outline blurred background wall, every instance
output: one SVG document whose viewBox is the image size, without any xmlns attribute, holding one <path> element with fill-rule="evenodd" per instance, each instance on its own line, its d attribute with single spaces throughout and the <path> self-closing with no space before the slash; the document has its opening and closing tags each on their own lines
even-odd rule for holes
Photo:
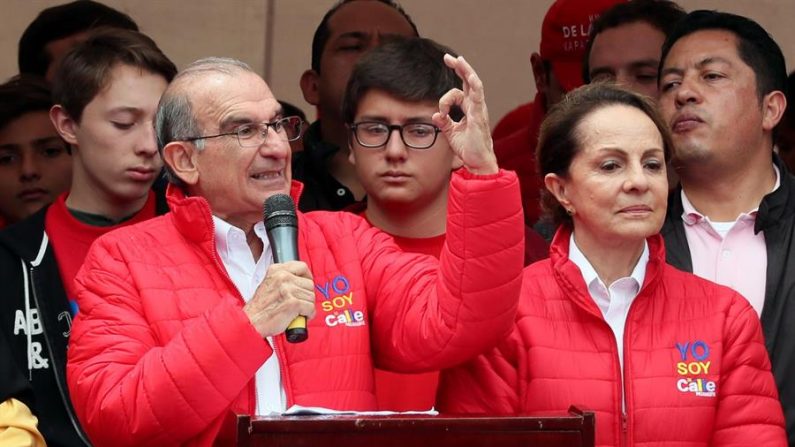
<svg viewBox="0 0 795 447">
<path fill-rule="evenodd" d="M 298 83 L 301 73 L 310 66 L 311 39 L 318 22 L 336 0 L 99 0 L 129 14 L 180 68 L 203 56 L 230 56 L 246 61 L 266 79 L 277 97 L 293 103 L 304 109 L 312 119 L 315 111 L 304 101 Z M 529 53 L 538 50 L 541 22 L 552 0 L 403 0 L 399 1 L 416 23 L 421 34 L 453 48 L 471 62 L 484 81 L 492 125 L 511 108 L 532 98 L 535 90 L 529 63 Z M 795 65 L 795 27 L 791 24 L 795 14 L 795 0 L 679 0 L 680 4 L 688 11 L 695 9 L 718 9 L 751 17 L 767 29 L 781 46 L 788 61 L 788 71 Z M 63 0 L 0 0 L 0 79 L 4 80 L 17 73 L 17 44 L 21 33 L 42 8 L 67 2 Z"/>
</svg>

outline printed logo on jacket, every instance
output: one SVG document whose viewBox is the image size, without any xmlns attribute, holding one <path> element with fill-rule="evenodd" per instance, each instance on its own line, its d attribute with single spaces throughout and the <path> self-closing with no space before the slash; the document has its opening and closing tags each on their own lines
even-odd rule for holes
<svg viewBox="0 0 795 447">
<path fill-rule="evenodd" d="M 349 280 L 343 275 L 337 275 L 330 280 L 320 283 L 315 284 L 315 288 L 319 291 L 322 296 L 320 302 L 320 306 L 323 320 L 327 326 L 332 327 L 342 326 L 343 327 L 356 327 L 365 325 L 365 317 L 364 312 L 360 307 L 355 304 L 357 299 L 351 289 Z"/>
<path fill-rule="evenodd" d="M 46 343 L 43 320 L 37 308 L 32 307 L 28 309 L 15 309 L 13 334 L 27 346 L 28 370 L 43 369 L 50 369 L 50 362 L 48 357 L 49 351 L 45 349 Z M 72 319 L 72 315 L 68 312 L 64 311 L 57 315 L 58 325 L 55 329 L 63 329 L 60 335 L 67 339 L 71 333 Z M 55 336 L 56 332 L 54 330 L 51 336 Z"/>
<path fill-rule="evenodd" d="M 709 346 L 703 341 L 698 340 L 682 343 L 677 342 L 676 347 L 681 361 L 676 364 L 676 371 L 679 377 L 676 383 L 677 391 L 684 393 L 692 393 L 696 396 L 701 397 L 715 397 L 717 386 L 716 382 L 707 378 L 712 365 Z"/>
</svg>

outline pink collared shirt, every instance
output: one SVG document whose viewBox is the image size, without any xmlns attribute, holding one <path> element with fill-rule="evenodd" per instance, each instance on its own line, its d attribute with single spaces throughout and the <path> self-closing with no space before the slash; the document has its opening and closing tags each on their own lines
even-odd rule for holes
<svg viewBox="0 0 795 447">
<path fill-rule="evenodd" d="M 696 210 L 682 189 L 681 196 L 684 210 L 682 217 L 693 266 L 693 274 L 734 289 L 747 299 L 757 313 L 761 316 L 764 300 L 766 283 L 767 253 L 764 232 L 753 234 L 758 208 L 740 214 L 734 222 L 714 222 Z M 780 171 L 774 166 L 776 174 L 775 190 L 780 186 Z"/>
</svg>

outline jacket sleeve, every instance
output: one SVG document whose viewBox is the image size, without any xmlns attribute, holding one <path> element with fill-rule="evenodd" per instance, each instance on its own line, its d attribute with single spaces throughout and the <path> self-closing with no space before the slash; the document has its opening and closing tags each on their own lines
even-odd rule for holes
<svg viewBox="0 0 795 447">
<path fill-rule="evenodd" d="M 431 257 L 400 252 L 388 236 L 379 231 L 372 231 L 372 237 L 357 239 L 362 259 L 372 326 L 371 333 L 377 365 L 400 373 L 440 369 L 457 364 L 486 351 L 507 335 L 514 319 L 520 288 L 523 263 L 523 219 L 517 178 L 513 172 L 501 171 L 491 176 L 477 176 L 461 168 L 453 174 L 449 190 L 446 242 L 438 262 Z"/>
<path fill-rule="evenodd" d="M 521 348 L 520 337 L 515 328 L 509 336 L 493 349 L 465 363 L 441 372 L 437 395 L 436 408 L 443 413 L 466 414 L 510 415 L 519 413 L 521 408 L 520 398 L 524 390 L 520 367 L 525 349 Z"/>
<path fill-rule="evenodd" d="M 76 280 L 80 310 L 74 322 L 68 353 L 67 377 L 73 404 L 81 423 L 96 445 L 177 445 L 194 438 L 212 426 L 218 426 L 232 403 L 246 387 L 272 351 L 250 324 L 239 306 L 219 300 L 219 304 L 196 316 L 182 326 L 181 322 L 150 322 L 123 252 L 120 248 L 124 242 L 101 238 L 94 243 Z M 181 328 L 167 343 L 161 343 L 153 327 L 176 323 Z M 205 298 L 198 295 L 215 292 L 199 288 L 175 293 L 191 293 L 198 300 Z M 163 292 L 161 304 L 168 305 L 168 295 Z"/>
<path fill-rule="evenodd" d="M 724 336 L 723 362 L 718 393 L 719 400 L 716 412 L 715 425 L 710 445 L 714 447 L 759 445 L 784 447 L 787 445 L 783 415 L 764 342 L 758 317 L 746 300 L 732 291 L 733 302 L 729 309 Z"/>
</svg>

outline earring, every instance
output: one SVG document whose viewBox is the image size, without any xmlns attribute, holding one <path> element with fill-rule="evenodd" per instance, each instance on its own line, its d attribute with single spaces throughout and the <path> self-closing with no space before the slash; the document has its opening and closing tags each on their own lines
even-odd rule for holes
<svg viewBox="0 0 795 447">
<path fill-rule="evenodd" d="M 565 208 L 566 213 L 570 216 L 573 216 L 575 213 L 574 209 Z"/>
</svg>

